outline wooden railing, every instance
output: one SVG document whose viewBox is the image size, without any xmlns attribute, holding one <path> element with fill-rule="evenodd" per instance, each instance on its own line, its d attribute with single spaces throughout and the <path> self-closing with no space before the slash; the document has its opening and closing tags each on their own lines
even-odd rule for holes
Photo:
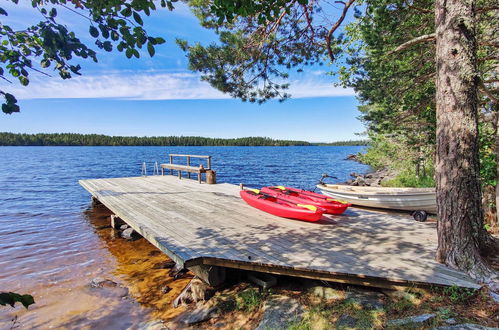
<svg viewBox="0 0 499 330">
<path fill-rule="evenodd" d="M 172 176 L 174 170 L 176 171 L 180 180 L 182 177 L 182 171 L 187 172 L 188 174 L 188 178 L 191 178 L 191 173 L 197 173 L 198 182 L 201 183 L 201 174 L 204 173 L 206 174 L 206 182 L 212 184 L 216 183 L 216 173 L 211 168 L 211 160 L 212 156 L 202 155 L 173 154 L 169 154 L 169 164 L 161 164 L 161 171 L 164 176 L 164 170 L 169 169 Z M 207 159 L 207 168 L 202 165 L 196 166 L 191 166 L 191 158 Z M 174 157 L 184 157 L 188 160 L 186 165 L 174 164 Z"/>
</svg>

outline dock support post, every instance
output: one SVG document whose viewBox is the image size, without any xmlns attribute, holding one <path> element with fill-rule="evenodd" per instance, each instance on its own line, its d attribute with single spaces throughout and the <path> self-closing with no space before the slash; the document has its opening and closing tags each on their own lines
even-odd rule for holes
<svg viewBox="0 0 499 330">
<path fill-rule="evenodd" d="M 211 286 L 217 286 L 221 284 L 225 281 L 226 277 L 226 271 L 224 267 L 217 266 L 201 265 L 192 266 L 187 268 L 206 283 Z"/>
<path fill-rule="evenodd" d="M 113 214 L 110 216 L 111 226 L 111 227 L 115 229 L 119 229 L 121 225 L 125 224 L 125 223 L 122 219 L 117 216 Z"/>
</svg>

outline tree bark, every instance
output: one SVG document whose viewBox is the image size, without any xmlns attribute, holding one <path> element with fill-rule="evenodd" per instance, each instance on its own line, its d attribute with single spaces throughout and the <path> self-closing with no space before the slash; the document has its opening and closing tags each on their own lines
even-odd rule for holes
<svg viewBox="0 0 499 330">
<path fill-rule="evenodd" d="M 479 174 L 478 113 L 478 81 L 476 51 L 474 0 L 436 0 L 436 59 L 437 73 L 436 84 L 437 88 L 436 95 L 437 129 L 436 172 L 438 220 L 438 239 L 437 260 L 451 267 L 466 271 L 473 277 L 481 281 L 488 281 L 493 273 L 480 254 L 484 238 L 488 235 L 483 227 L 483 215 Z"/>
<path fill-rule="evenodd" d="M 495 130 L 496 134 L 495 141 L 496 166 L 496 178 L 495 201 L 496 215 L 495 230 L 499 231 L 499 105 L 495 103 L 494 107 L 495 113 Z"/>
</svg>

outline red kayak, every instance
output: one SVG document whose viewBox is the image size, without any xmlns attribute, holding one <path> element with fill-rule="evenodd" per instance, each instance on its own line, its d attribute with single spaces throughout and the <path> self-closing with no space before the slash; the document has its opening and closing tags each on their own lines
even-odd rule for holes
<svg viewBox="0 0 499 330">
<path fill-rule="evenodd" d="M 343 213 L 352 204 L 336 200 L 327 196 L 309 191 L 281 186 L 271 186 L 262 188 L 261 191 L 266 194 L 294 203 L 308 204 L 316 206 L 327 210 L 325 213 L 338 215 Z"/>
<path fill-rule="evenodd" d="M 296 203 L 281 199 L 278 197 L 268 195 L 263 193 L 256 189 L 241 190 L 240 193 L 241 198 L 253 207 L 277 216 L 313 222 L 318 221 L 326 210 L 317 206 L 300 203 Z"/>
</svg>

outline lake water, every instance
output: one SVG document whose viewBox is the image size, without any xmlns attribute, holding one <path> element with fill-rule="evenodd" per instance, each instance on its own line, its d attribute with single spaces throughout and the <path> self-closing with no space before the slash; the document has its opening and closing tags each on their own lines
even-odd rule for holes
<svg viewBox="0 0 499 330">
<path fill-rule="evenodd" d="M 26 311 L 19 306 L 14 309 L 0 306 L 0 329 L 16 326 L 25 327 L 132 328 L 150 318 L 167 319 L 179 313 L 169 308 L 171 301 L 188 280 L 173 281 L 164 270 L 154 266 L 167 260 L 143 239 L 131 242 L 115 237 L 113 230 L 107 227 L 109 212 L 103 207 L 91 208 L 89 194 L 77 184 L 79 179 L 132 176 L 140 176 L 142 163 L 146 161 L 148 174 L 152 174 L 153 162 L 168 162 L 168 153 L 212 155 L 212 168 L 217 171 L 217 181 L 256 187 L 268 185 L 284 185 L 312 189 L 322 174 L 327 173 L 338 178 L 329 182 L 348 180 L 350 172 L 367 172 L 368 166 L 345 160 L 346 155 L 363 151 L 364 147 L 0 147 L 0 290 L 32 294 L 37 302 Z M 116 290 L 100 290 L 89 288 L 89 283 L 96 277 L 111 279 L 128 288 L 131 293 L 125 297 Z M 171 292 L 164 293 L 164 285 L 170 286 Z M 199 161 L 193 159 L 191 165 L 198 165 Z"/>
</svg>

